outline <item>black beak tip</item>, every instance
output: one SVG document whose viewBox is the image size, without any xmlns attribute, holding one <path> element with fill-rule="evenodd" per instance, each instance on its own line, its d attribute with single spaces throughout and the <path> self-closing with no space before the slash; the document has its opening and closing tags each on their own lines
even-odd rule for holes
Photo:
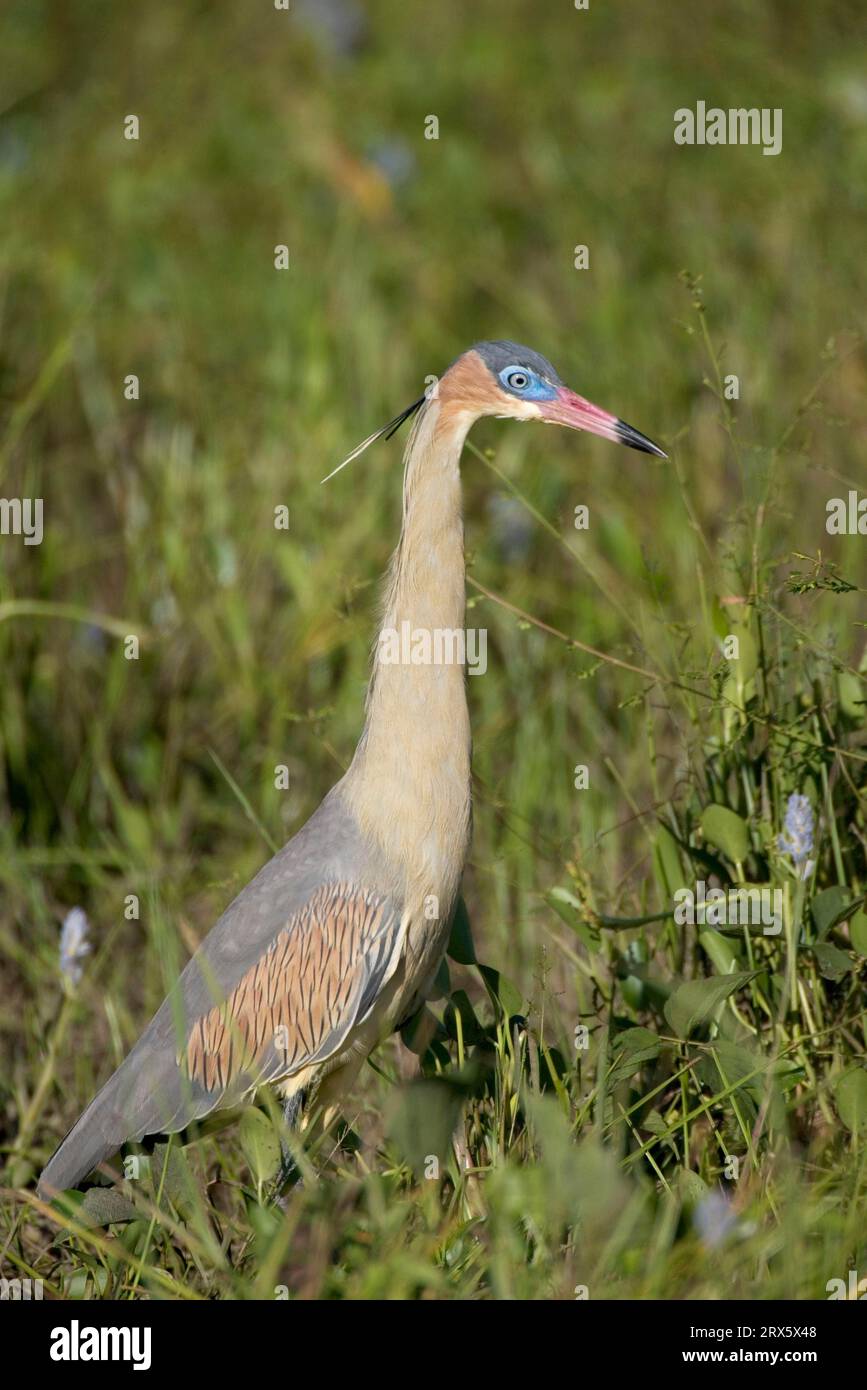
<svg viewBox="0 0 867 1390">
<path fill-rule="evenodd" d="M 621 419 L 618 419 L 616 429 L 619 442 L 635 450 L 653 455 L 665 459 L 669 458 L 667 454 L 647 437 L 630 425 Z"/>
</svg>

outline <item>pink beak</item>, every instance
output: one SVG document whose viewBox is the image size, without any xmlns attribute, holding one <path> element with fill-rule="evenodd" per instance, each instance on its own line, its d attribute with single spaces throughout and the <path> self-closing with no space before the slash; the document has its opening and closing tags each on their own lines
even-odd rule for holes
<svg viewBox="0 0 867 1390">
<path fill-rule="evenodd" d="M 637 450 L 665 458 L 666 453 L 647 437 L 618 417 L 599 408 L 566 387 L 559 387 L 556 399 L 538 402 L 542 419 L 574 429 L 587 431 Z"/>
</svg>

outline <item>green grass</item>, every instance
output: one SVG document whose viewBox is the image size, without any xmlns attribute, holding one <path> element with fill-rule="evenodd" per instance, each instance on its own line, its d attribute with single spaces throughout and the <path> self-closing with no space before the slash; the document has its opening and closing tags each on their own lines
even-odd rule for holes
<svg viewBox="0 0 867 1390">
<path fill-rule="evenodd" d="M 434 5 L 420 15 L 394 0 L 369 5 L 366 42 L 348 56 L 329 55 L 295 17 L 228 6 L 10 5 L 0 21 L 7 70 L 0 114 L 0 495 L 45 498 L 43 545 L 0 537 L 0 1137 L 7 1163 L 0 1209 L 0 1274 L 40 1274 L 51 1292 L 111 1296 L 416 1298 L 628 1298 L 824 1298 L 827 1280 L 866 1270 L 863 1152 L 865 865 L 864 537 L 826 534 L 825 501 L 860 485 L 865 424 L 863 223 L 867 136 L 854 4 L 731 6 L 690 15 L 641 6 Z M 34 1207 L 31 1181 L 59 1138 L 135 1039 L 184 961 L 237 890 L 310 813 L 349 760 L 358 734 L 378 582 L 400 526 L 399 441 L 379 446 L 323 488 L 318 480 L 474 339 L 511 336 L 550 356 L 568 383 L 666 445 L 669 464 L 566 433 L 484 421 L 464 459 L 471 624 L 489 629 L 488 674 L 468 682 L 475 744 L 475 834 L 464 890 L 478 960 L 502 973 L 498 989 L 456 943 L 438 1036 L 421 1063 L 395 1038 L 367 1070 L 342 1143 L 323 1146 L 283 1212 L 266 1204 L 273 1133 L 250 1116 L 128 1186 L 136 1219 L 89 1229 Z M 784 932 L 757 939 L 674 925 L 672 893 L 710 875 L 783 891 Z M 673 145 L 673 111 L 696 102 L 783 108 L 783 153 Z M 817 818 L 814 874 L 800 884 L 776 844 L 791 793 L 808 794 Z M 87 909 L 95 947 L 77 991 L 63 992 L 58 925 L 74 903 Z M 722 989 L 733 966 L 742 984 L 692 1025 L 679 988 Z M 713 1246 L 698 1224 L 714 1189 L 732 1198 L 732 1229 Z M 740 818 L 728 847 L 707 834 L 711 803 Z M 391 184 L 377 160 L 400 159 L 407 177 Z M 140 115 L 141 140 L 122 140 L 126 114 Z M 721 643 L 739 634 L 741 661 L 726 663 Z M 139 635 L 140 660 L 125 660 L 123 635 Z M 590 270 L 572 268 L 577 243 L 590 246 Z M 289 766 L 290 790 L 275 790 L 274 765 Z M 290 246 L 290 270 L 272 266 L 279 243 Z M 141 381 L 139 401 L 123 399 L 128 373 Z M 736 402 L 720 389 L 728 372 L 741 382 Z M 590 507 L 589 531 L 571 524 L 578 505 Z M 439 141 L 422 136 L 430 113 L 440 117 Z M 461 1115 L 460 1168 L 448 1135 Z"/>
</svg>

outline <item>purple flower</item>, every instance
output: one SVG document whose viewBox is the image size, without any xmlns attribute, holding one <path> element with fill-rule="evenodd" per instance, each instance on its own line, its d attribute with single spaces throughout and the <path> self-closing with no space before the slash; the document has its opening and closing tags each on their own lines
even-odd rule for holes
<svg viewBox="0 0 867 1390">
<path fill-rule="evenodd" d="M 398 188 L 406 184 L 414 174 L 416 163 L 409 145 L 402 141 L 393 139 L 380 142 L 369 151 L 370 159 L 381 171 L 392 188 Z"/>
<path fill-rule="evenodd" d="M 69 911 L 62 925 L 60 947 L 60 966 L 62 974 L 70 985 L 77 985 L 80 981 L 82 974 L 81 960 L 92 950 L 87 940 L 89 925 L 86 915 L 81 908 L 75 907 Z"/>
<path fill-rule="evenodd" d="M 722 1245 L 737 1225 L 737 1217 L 725 1195 L 718 1189 L 711 1189 L 701 1199 L 693 1212 L 693 1223 L 705 1248 L 712 1250 Z"/>
<path fill-rule="evenodd" d="M 811 805 L 807 796 L 794 793 L 788 797 L 784 826 L 784 832 L 778 836 L 778 847 L 781 852 L 790 856 L 798 872 L 798 878 L 807 879 L 814 869 L 814 861 L 809 858 L 814 846 L 814 819 Z"/>
<path fill-rule="evenodd" d="M 297 17 L 301 24 L 307 28 L 325 51 L 339 57 L 351 57 L 363 44 L 367 30 L 367 18 L 358 0 L 300 0 Z"/>
</svg>

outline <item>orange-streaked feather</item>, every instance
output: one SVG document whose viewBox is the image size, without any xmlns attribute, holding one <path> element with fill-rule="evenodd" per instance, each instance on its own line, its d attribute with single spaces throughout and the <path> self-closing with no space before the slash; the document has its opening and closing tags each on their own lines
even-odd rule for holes
<svg viewBox="0 0 867 1390">
<path fill-rule="evenodd" d="M 190 1032 L 183 1061 L 190 1076 L 210 1091 L 225 1091 L 243 1073 L 257 1081 L 266 1071 L 269 1079 L 283 1078 L 328 1055 L 329 1040 L 342 1038 L 364 1011 L 363 986 L 369 972 L 370 956 L 380 942 L 390 952 L 394 943 L 393 923 L 384 899 L 343 882 L 323 885 L 288 922 L 262 957 L 246 972 L 226 1000 L 198 1019 Z"/>
</svg>

